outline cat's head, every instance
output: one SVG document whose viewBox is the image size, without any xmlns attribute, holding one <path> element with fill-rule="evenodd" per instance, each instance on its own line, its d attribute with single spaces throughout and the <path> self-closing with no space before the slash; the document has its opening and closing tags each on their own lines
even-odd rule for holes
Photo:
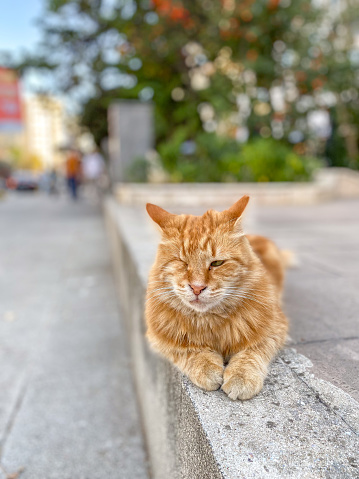
<svg viewBox="0 0 359 479">
<path fill-rule="evenodd" d="M 239 293 L 250 270 L 250 264 L 253 259 L 253 255 L 247 239 L 242 232 L 240 221 L 243 212 L 249 200 L 249 196 L 244 196 L 227 210 L 220 212 L 209 210 L 203 216 L 181 215 L 172 214 L 155 205 L 147 204 L 147 211 L 150 216 L 160 227 L 162 231 L 162 240 L 159 247 L 150 289 L 153 297 L 168 303 L 177 308 L 188 307 L 198 312 L 217 310 L 238 302 Z"/>
</svg>

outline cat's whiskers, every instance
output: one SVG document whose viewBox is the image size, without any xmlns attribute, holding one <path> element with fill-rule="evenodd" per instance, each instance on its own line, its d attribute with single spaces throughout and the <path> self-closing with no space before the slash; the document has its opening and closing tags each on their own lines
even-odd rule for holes
<svg viewBox="0 0 359 479">
<path fill-rule="evenodd" d="M 235 294 L 229 294 L 228 296 L 232 298 L 233 300 L 234 298 L 241 299 L 246 299 L 250 301 L 254 301 L 259 304 L 267 310 L 269 311 L 271 309 L 265 306 L 269 306 L 274 303 L 269 301 L 263 302 L 265 301 L 259 301 L 251 296 Z"/>
<path fill-rule="evenodd" d="M 224 289 L 233 289 L 241 291 L 249 291 L 266 292 L 266 290 L 263 290 L 257 287 L 252 287 L 254 288 L 247 286 L 225 286 Z"/>
<path fill-rule="evenodd" d="M 255 289 L 245 288 L 246 289 L 226 287 L 228 288 L 225 289 L 230 293 L 228 294 L 244 294 L 251 298 L 257 298 L 257 299 L 265 301 L 267 303 L 275 304 L 277 303 L 266 295 L 264 296 L 255 293 L 259 290 Z M 266 292 L 264 291 L 258 291 L 264 293 Z"/>
<path fill-rule="evenodd" d="M 155 281 L 150 281 L 147 283 L 147 287 L 148 286 L 155 283 L 166 284 L 172 284 L 170 283 L 166 280 L 153 280 Z"/>
<path fill-rule="evenodd" d="M 169 290 L 167 291 L 163 291 L 154 293 L 148 296 L 147 299 L 150 299 L 154 297 L 164 297 L 168 295 L 169 294 L 174 294 L 174 292 Z"/>
<path fill-rule="evenodd" d="M 153 289 L 155 290 L 150 289 L 150 291 L 154 291 L 153 292 L 158 290 L 165 289 L 173 289 L 172 286 L 164 286 L 164 287 Z"/>
<path fill-rule="evenodd" d="M 171 295 L 160 295 L 149 298 L 147 298 L 146 303 L 151 301 L 156 300 L 162 302 L 169 302 L 167 301 L 178 297 L 174 294 Z"/>
<path fill-rule="evenodd" d="M 148 292 L 149 296 L 150 296 L 159 291 L 173 291 L 173 288 L 171 287 L 164 287 L 162 288 L 158 288 L 154 290 L 151 290 Z"/>
<path fill-rule="evenodd" d="M 249 292 L 262 293 L 266 295 L 268 294 L 268 290 L 263 290 L 258 288 L 242 287 L 234 287 L 228 286 L 230 287 L 226 287 L 223 289 L 233 290 L 243 292 Z"/>
<path fill-rule="evenodd" d="M 147 301 L 148 301 L 153 298 L 165 297 L 169 294 L 171 294 L 175 295 L 175 294 L 172 287 L 168 288 L 160 288 L 151 292 L 148 296 L 146 300 Z"/>
</svg>

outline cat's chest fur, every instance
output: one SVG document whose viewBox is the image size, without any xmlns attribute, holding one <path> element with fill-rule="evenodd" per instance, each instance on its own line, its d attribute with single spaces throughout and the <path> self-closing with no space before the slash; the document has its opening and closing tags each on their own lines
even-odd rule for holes
<svg viewBox="0 0 359 479">
<path fill-rule="evenodd" d="M 244 343 L 243 339 L 238 328 L 235 328 L 228 324 L 227 324 L 218 331 L 213 331 L 207 332 L 206 336 L 208 339 L 208 348 L 217 352 L 222 355 L 224 359 L 228 358 L 240 351 L 243 347 Z"/>
<path fill-rule="evenodd" d="M 180 335 L 183 339 L 183 344 L 186 348 L 201 349 L 206 348 L 217 352 L 225 358 L 234 354 L 241 350 L 246 344 L 246 337 L 248 333 L 245 319 L 239 314 L 234 318 L 224 318 L 217 315 L 208 315 L 204 314 L 190 317 L 181 322 Z"/>
</svg>

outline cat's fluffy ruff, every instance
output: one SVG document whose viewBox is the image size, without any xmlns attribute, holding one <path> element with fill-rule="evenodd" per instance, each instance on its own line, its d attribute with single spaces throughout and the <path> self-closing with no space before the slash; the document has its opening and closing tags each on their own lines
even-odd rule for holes
<svg viewBox="0 0 359 479">
<path fill-rule="evenodd" d="M 287 320 L 281 309 L 280 299 L 284 274 L 284 261 L 277 247 L 268 239 L 257 236 L 245 236 L 241 230 L 240 219 L 250 197 L 244 196 L 228 210 L 221 212 L 210 210 L 200 217 L 189 215 L 173 215 L 157 206 L 148 204 L 147 210 L 152 219 L 159 225 L 162 231 L 162 239 L 149 278 L 146 306 L 147 336 L 153 348 L 171 361 L 198 386 L 206 390 L 223 389 L 231 399 L 249 399 L 258 393 L 262 388 L 269 364 L 283 344 L 287 333 Z M 216 262 L 224 261 L 218 266 L 211 266 Z"/>
</svg>

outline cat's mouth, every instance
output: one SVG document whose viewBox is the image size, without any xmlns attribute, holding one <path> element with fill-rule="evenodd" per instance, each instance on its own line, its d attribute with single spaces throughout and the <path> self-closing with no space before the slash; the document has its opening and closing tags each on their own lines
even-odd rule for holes
<svg viewBox="0 0 359 479">
<path fill-rule="evenodd" d="M 192 308 L 198 311 L 204 311 L 209 309 L 210 308 L 210 304 L 207 304 L 209 303 L 205 301 L 200 299 L 201 298 L 197 298 L 188 302 L 190 304 Z"/>
<path fill-rule="evenodd" d="M 207 304 L 205 303 L 207 302 L 202 299 L 198 297 L 195 298 L 195 299 L 188 301 L 192 304 L 199 305 L 199 304 L 203 305 Z"/>
</svg>

